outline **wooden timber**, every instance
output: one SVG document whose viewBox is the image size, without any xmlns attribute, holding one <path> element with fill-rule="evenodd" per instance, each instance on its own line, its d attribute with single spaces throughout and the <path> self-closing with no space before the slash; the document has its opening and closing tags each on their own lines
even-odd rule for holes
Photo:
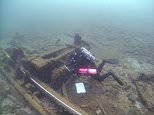
<svg viewBox="0 0 154 115">
<path fill-rule="evenodd" d="M 58 115 L 52 111 L 48 111 L 47 109 L 42 106 L 41 102 L 38 98 L 31 95 L 20 85 L 21 83 L 20 84 L 18 80 L 18 82 L 13 79 L 12 76 L 9 75 L 5 73 L 3 69 L 1 68 L 0 67 L 0 71 L 3 75 L 4 76 L 5 76 L 9 83 L 14 87 L 15 87 L 15 88 L 19 93 L 19 94 L 23 96 L 23 97 L 26 102 L 27 103 L 39 113 L 42 115 Z"/>
</svg>

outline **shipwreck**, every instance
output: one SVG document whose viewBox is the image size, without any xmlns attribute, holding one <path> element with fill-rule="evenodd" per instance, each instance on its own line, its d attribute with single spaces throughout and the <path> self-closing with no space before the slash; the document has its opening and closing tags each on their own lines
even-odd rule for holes
<svg viewBox="0 0 154 115">
<path fill-rule="evenodd" d="M 49 53 L 36 56 L 25 55 L 23 50 L 19 48 L 13 48 L 8 51 L 2 49 L 3 55 L 4 53 L 5 58 L 2 65 L 0 69 L 1 72 L 16 89 L 24 98 L 27 103 L 39 113 L 43 115 L 57 115 L 61 114 L 62 115 L 66 114 L 66 115 L 70 114 L 79 115 L 107 115 L 106 111 L 105 111 L 103 106 L 100 101 L 101 97 L 97 96 L 97 93 L 95 93 L 88 87 L 87 82 L 90 82 L 94 87 L 102 81 L 109 76 L 112 76 L 117 82 L 121 87 L 124 83 L 116 76 L 111 72 L 107 73 L 104 75 L 101 74 L 101 71 L 105 63 L 112 63 L 112 60 L 106 60 L 99 63 L 96 62 L 95 64 L 97 68 L 97 74 L 94 68 L 88 71 L 92 72 L 96 75 L 87 74 L 86 78 L 84 73 L 77 74 L 71 72 L 70 67 L 68 67 L 68 63 L 70 59 L 70 56 L 72 56 L 76 50 L 80 48 L 87 43 L 81 39 L 81 37 L 76 33 L 74 44 L 57 50 Z M 85 72 L 82 69 L 81 72 Z M 54 110 L 52 107 L 50 106 L 54 106 Z"/>
</svg>

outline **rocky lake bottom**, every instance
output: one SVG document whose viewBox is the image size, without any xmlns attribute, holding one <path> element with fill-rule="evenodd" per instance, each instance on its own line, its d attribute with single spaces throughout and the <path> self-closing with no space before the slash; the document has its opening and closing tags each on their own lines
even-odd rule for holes
<svg viewBox="0 0 154 115">
<path fill-rule="evenodd" d="M 105 100 L 108 100 L 108 102 L 104 102 L 104 106 L 108 107 L 109 102 L 113 107 L 118 108 L 117 111 L 123 111 L 116 114 L 126 113 L 124 114 L 129 115 L 152 115 L 154 112 L 154 67 L 154 35 L 149 36 L 145 35 L 139 34 L 138 35 L 124 31 L 113 31 L 109 29 L 101 29 L 100 32 L 100 27 L 95 30 L 87 31 L 78 31 L 84 41 L 89 44 L 90 50 L 96 57 L 98 61 L 105 59 L 116 59 L 119 61 L 119 65 L 115 65 L 114 67 L 110 67 L 110 65 L 106 65 L 106 72 L 108 68 L 113 68 L 113 70 L 120 78 L 126 85 L 122 89 L 113 83 L 109 84 L 112 79 L 105 80 L 102 84 L 105 88 L 106 92 L 102 98 Z M 75 32 L 73 31 L 68 32 L 62 32 L 40 33 L 21 33 L 17 32 L 4 34 L 0 34 L 0 44 L 2 48 L 6 49 L 12 47 L 19 47 L 23 49 L 27 55 L 37 55 L 58 49 L 67 45 L 68 44 L 73 44 L 74 36 Z M 27 104 L 22 101 L 22 97 L 20 97 L 16 91 L 12 88 L 2 74 L 0 74 L 0 115 L 33 115 L 37 114 L 36 111 L 32 110 Z M 117 95 L 114 97 L 115 93 Z M 119 101 L 116 100 L 119 99 Z"/>
</svg>

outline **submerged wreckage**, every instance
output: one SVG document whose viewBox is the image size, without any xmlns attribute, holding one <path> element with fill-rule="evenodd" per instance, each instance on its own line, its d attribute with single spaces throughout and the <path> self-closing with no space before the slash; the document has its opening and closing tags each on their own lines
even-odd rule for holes
<svg viewBox="0 0 154 115">
<path fill-rule="evenodd" d="M 55 114 L 62 114 L 88 115 L 102 114 L 107 115 L 103 108 L 99 103 L 99 100 L 95 100 L 96 94 L 91 95 L 90 90 L 86 90 L 86 86 L 84 84 L 84 80 L 90 79 L 96 81 L 96 83 L 102 81 L 109 76 L 113 76 L 114 79 L 121 85 L 123 85 L 122 81 L 111 72 L 101 75 L 101 71 L 105 63 L 112 63 L 112 60 L 105 60 L 98 64 L 96 63 L 95 58 L 86 48 L 80 46 L 81 39 L 82 38 L 78 39 L 79 35 L 75 38 L 75 45 L 72 45 L 47 54 L 36 56 L 25 56 L 23 52 L 20 48 L 14 48 L 9 51 L 2 50 L 6 57 L 5 64 L 3 62 L 3 67 L 1 67 L 1 71 L 8 80 L 17 90 L 32 107 L 42 115 Z M 50 108 L 53 104 L 55 109 Z M 45 97 L 46 101 L 43 101 Z"/>
</svg>

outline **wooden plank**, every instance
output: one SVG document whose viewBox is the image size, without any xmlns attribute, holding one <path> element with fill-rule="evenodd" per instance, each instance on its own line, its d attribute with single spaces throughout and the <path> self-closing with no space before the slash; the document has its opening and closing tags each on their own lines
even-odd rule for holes
<svg viewBox="0 0 154 115">
<path fill-rule="evenodd" d="M 39 113 L 42 115 L 52 115 L 50 114 L 54 115 L 58 115 L 52 111 L 49 111 L 43 107 L 41 103 L 37 97 L 34 97 L 27 93 L 25 89 L 21 87 L 23 86 L 19 85 L 21 84 L 17 82 L 11 77 L 4 72 L 2 68 L 0 68 L 0 72 L 7 78 L 8 82 L 10 82 L 11 85 L 18 91 L 20 95 L 22 95 L 25 101 L 33 108 Z"/>
<path fill-rule="evenodd" d="M 62 88 L 62 93 L 64 97 L 68 100 L 69 100 L 69 99 L 66 88 L 64 83 L 63 84 L 62 86 L 61 90 Z"/>
<path fill-rule="evenodd" d="M 42 82 L 35 79 L 35 80 L 35 82 L 34 80 L 34 79 L 32 79 L 35 83 L 36 80 L 37 81 L 38 88 L 42 88 L 39 90 L 45 90 L 46 92 L 44 93 L 48 94 L 48 96 L 54 100 L 55 100 L 55 102 L 59 105 L 60 105 L 73 114 L 78 115 L 88 115 L 88 113 L 87 112 L 83 110 L 79 107 L 74 104 L 73 104 L 61 96 L 55 91 L 46 84 Z"/>
<path fill-rule="evenodd" d="M 98 100 L 97 98 L 96 100 L 97 102 L 103 114 L 103 115 L 107 115 L 106 111 L 105 110 L 102 103 L 101 104 L 102 100 L 100 101 L 100 99 Z M 102 99 L 100 95 L 99 98 L 100 98 Z"/>
</svg>

